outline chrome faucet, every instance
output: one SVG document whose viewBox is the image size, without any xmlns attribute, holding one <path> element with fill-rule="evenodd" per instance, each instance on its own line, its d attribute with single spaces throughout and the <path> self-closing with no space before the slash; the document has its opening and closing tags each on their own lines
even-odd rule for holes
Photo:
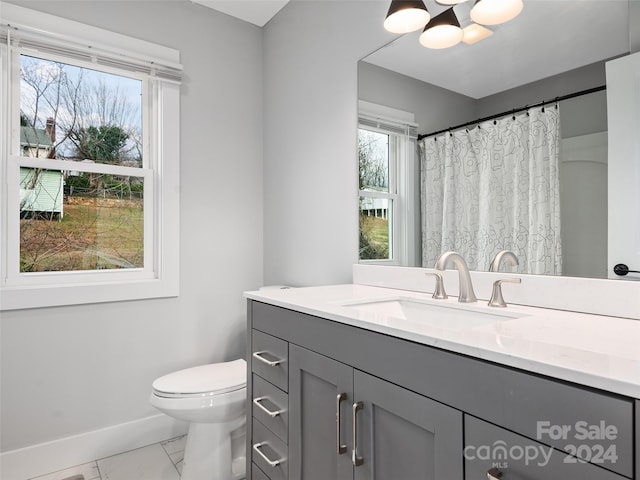
<svg viewBox="0 0 640 480">
<path fill-rule="evenodd" d="M 471 303 L 477 301 L 473 288 L 470 274 L 467 263 L 459 253 L 451 251 L 449 251 L 440 255 L 440 256 L 436 261 L 434 268 L 441 271 L 445 270 L 449 263 L 453 263 L 459 272 L 459 293 L 458 302 Z"/>
<path fill-rule="evenodd" d="M 496 254 L 490 265 L 489 272 L 498 272 L 501 264 L 502 260 L 504 260 L 506 265 L 513 267 L 519 266 L 519 262 L 516 255 L 512 251 L 506 250 L 502 250 Z"/>
</svg>

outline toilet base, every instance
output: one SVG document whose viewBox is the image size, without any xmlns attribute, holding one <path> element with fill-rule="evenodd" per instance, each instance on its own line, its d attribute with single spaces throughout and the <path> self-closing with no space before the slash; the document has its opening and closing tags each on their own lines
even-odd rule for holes
<svg viewBox="0 0 640 480">
<path fill-rule="evenodd" d="M 246 419 L 244 417 L 225 423 L 198 423 L 194 422 L 189 425 L 182 469 L 181 480 L 239 480 L 245 478 L 245 456 L 244 435 Z M 240 432 L 243 438 L 238 441 L 232 441 L 232 437 L 237 437 L 236 431 Z"/>
</svg>

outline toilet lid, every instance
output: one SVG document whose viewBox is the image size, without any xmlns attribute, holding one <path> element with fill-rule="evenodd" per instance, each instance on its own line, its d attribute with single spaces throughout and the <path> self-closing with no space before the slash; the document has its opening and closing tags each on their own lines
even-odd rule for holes
<svg viewBox="0 0 640 480">
<path fill-rule="evenodd" d="M 203 365 L 185 369 L 160 377 L 153 382 L 152 386 L 155 391 L 173 395 L 214 394 L 220 394 L 246 387 L 246 362 L 243 358 L 235 361 Z"/>
</svg>

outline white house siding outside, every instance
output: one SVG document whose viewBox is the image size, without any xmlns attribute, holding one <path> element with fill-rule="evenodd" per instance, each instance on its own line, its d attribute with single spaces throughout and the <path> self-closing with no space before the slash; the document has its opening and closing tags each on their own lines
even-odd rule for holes
<svg viewBox="0 0 640 480">
<path fill-rule="evenodd" d="M 20 167 L 20 205 L 21 215 L 27 212 L 54 216 L 60 220 L 63 216 L 63 187 L 64 183 L 62 171 L 46 170 Z M 51 154 L 55 137 L 55 126 L 51 118 L 47 120 L 47 129 L 39 129 L 22 126 L 20 132 L 20 139 L 22 154 L 29 157 L 46 158 Z"/>
<path fill-rule="evenodd" d="M 385 198 L 381 198 L 361 197 L 360 204 L 360 210 L 362 215 L 376 217 L 386 219 L 388 216 L 388 210 L 389 200 Z"/>
<path fill-rule="evenodd" d="M 39 173 L 36 169 L 28 168 L 20 168 L 20 198 L 21 212 L 29 212 L 50 214 L 54 214 L 58 218 L 63 218 L 63 177 L 62 172 L 53 170 L 40 170 Z M 33 188 L 24 188 L 33 184 L 33 176 L 38 175 Z"/>
</svg>

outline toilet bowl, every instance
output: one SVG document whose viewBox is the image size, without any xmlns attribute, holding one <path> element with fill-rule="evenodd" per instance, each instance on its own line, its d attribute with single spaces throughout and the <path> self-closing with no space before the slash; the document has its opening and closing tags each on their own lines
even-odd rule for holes
<svg viewBox="0 0 640 480">
<path fill-rule="evenodd" d="M 246 362 L 242 359 L 233 361 L 199 366 L 182 370 L 160 377 L 153 382 L 150 403 L 160 411 L 174 418 L 189 422 L 189 426 L 182 469 L 181 480 L 238 480 L 245 477 L 245 470 L 246 378 Z"/>
</svg>

